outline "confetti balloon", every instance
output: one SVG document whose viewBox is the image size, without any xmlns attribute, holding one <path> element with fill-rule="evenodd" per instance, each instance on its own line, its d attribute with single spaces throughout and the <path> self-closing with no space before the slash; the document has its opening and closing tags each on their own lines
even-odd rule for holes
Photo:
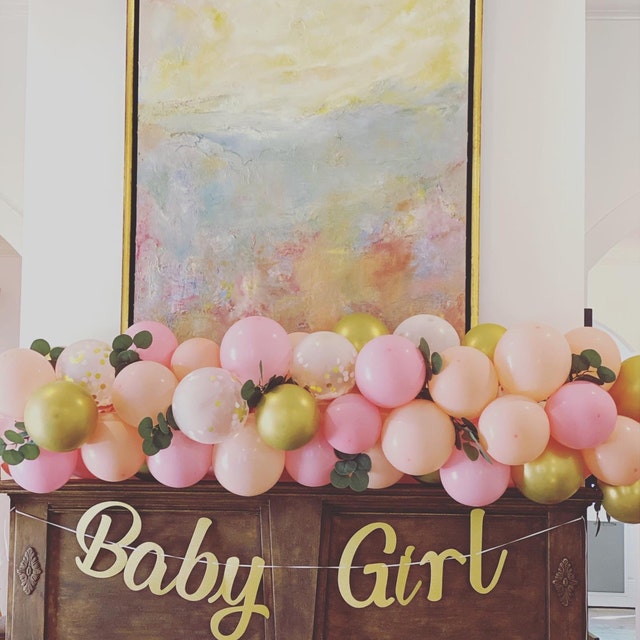
<svg viewBox="0 0 640 640">
<path fill-rule="evenodd" d="M 98 407 L 108 407 L 112 403 L 111 392 L 115 376 L 115 370 L 108 360 L 112 350 L 110 345 L 102 341 L 89 339 L 76 342 L 64 348 L 57 360 L 55 372 L 58 378 L 75 382 L 87 391 L 94 399 Z"/>
</svg>

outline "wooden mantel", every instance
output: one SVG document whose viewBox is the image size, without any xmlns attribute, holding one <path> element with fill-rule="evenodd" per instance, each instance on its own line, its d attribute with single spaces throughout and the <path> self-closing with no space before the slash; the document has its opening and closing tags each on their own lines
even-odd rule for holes
<svg viewBox="0 0 640 640">
<path fill-rule="evenodd" d="M 254 610 L 241 640 L 265 639 L 274 640 L 406 640 L 410 638 L 542 640 L 583 640 L 587 637 L 586 548 L 586 508 L 599 497 L 586 487 L 560 505 L 546 506 L 532 503 L 512 488 L 497 502 L 477 512 L 454 501 L 439 486 L 414 484 L 356 493 L 329 487 L 313 489 L 282 482 L 264 495 L 249 498 L 232 495 L 213 480 L 180 491 L 140 479 L 119 483 L 73 481 L 52 494 L 31 494 L 9 481 L 1 484 L 11 500 L 11 542 L 7 638 L 14 640 L 107 640 L 212 639 L 211 620 L 216 617 L 220 638 L 232 638 L 241 614 L 214 615 L 233 606 L 220 597 L 221 565 L 213 591 L 200 592 L 209 565 L 203 562 L 182 569 L 183 592 L 194 597 L 189 601 L 169 584 L 179 572 L 199 522 L 199 546 L 191 552 L 210 562 L 213 553 L 221 564 L 236 556 L 241 564 L 227 598 L 242 606 L 241 590 L 250 578 L 252 557 L 263 558 L 266 566 L 258 586 Z M 88 534 L 96 533 L 101 513 L 110 516 L 106 540 L 118 541 L 131 527 L 137 512 L 142 530 L 125 551 L 127 559 L 143 542 L 165 554 L 163 566 L 155 553 L 137 554 L 137 564 L 104 578 L 117 555 L 104 547 L 91 562 L 76 535 L 81 520 Z M 481 524 L 482 556 L 441 561 L 441 594 L 436 573 L 438 553 L 469 555 L 472 543 L 471 520 Z M 106 502 L 124 503 L 96 513 L 90 523 L 87 509 Z M 149 589 L 152 573 L 167 593 L 158 596 Z M 435 563 L 419 563 L 424 558 L 436 559 Z M 87 548 L 94 539 L 83 537 Z M 471 573 L 479 570 L 474 586 Z"/>
</svg>

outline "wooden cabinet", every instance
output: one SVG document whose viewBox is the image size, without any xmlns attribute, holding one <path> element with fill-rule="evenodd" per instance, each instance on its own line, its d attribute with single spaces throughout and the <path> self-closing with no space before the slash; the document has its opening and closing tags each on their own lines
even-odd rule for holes
<svg viewBox="0 0 640 640">
<path fill-rule="evenodd" d="M 41 495 L 25 492 L 9 481 L 2 484 L 11 499 L 11 542 L 7 638 L 14 640 L 101 640 L 217 639 L 324 640 L 407 640 L 411 638 L 475 639 L 584 640 L 587 636 L 585 511 L 598 496 L 586 488 L 558 506 L 536 505 L 511 488 L 501 500 L 483 509 L 470 509 L 451 500 L 440 486 L 404 485 L 361 493 L 330 488 L 311 489 L 284 482 L 262 496 L 247 498 L 230 494 L 213 481 L 182 490 L 170 489 L 156 483 L 133 480 L 124 483 L 72 482 L 54 493 Z"/>
</svg>

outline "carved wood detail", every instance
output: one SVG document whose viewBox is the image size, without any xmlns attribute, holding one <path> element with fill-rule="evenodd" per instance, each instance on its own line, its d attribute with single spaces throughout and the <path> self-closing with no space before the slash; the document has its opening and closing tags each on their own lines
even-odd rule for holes
<svg viewBox="0 0 640 640">
<path fill-rule="evenodd" d="M 575 595 L 578 582 L 575 575 L 574 569 L 570 561 L 565 556 L 560 563 L 553 579 L 552 583 L 563 607 L 568 607 Z"/>
<path fill-rule="evenodd" d="M 28 547 L 25 551 L 18 567 L 16 571 L 19 577 L 23 590 L 26 595 L 31 595 L 37 587 L 42 571 L 37 552 L 33 547 Z"/>
</svg>

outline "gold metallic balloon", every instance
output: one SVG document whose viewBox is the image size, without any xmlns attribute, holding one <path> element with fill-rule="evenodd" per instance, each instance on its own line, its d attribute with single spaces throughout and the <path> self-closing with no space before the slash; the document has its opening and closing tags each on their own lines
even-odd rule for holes
<svg viewBox="0 0 640 640">
<path fill-rule="evenodd" d="M 320 420 L 320 412 L 315 398 L 306 390 L 299 386 L 291 384 L 283 384 L 264 394 L 256 408 L 256 428 L 263 441 L 273 448 L 281 450 L 291 450 L 299 448 L 308 443 L 318 431 Z"/>
<path fill-rule="evenodd" d="M 486 354 L 489 358 L 493 359 L 494 352 L 498 341 L 506 331 L 506 328 L 500 325 L 492 323 L 481 323 L 469 330 L 463 337 L 460 345 L 474 347 Z"/>
<path fill-rule="evenodd" d="M 615 486 L 599 483 L 603 494 L 602 506 L 610 516 L 621 522 L 632 524 L 640 524 L 640 479 L 633 484 L 625 486 Z"/>
<path fill-rule="evenodd" d="M 544 452 L 535 459 L 522 465 L 512 467 L 512 477 L 516 486 L 524 496 L 535 502 L 542 504 L 557 504 L 569 498 L 584 484 L 585 472 L 583 461 L 579 450 L 569 449 L 551 439 Z"/>
<path fill-rule="evenodd" d="M 78 448 L 87 441 L 95 429 L 98 418 L 98 410 L 94 399 L 77 383 L 64 380 L 57 380 L 40 387 L 30 395 L 25 406 L 24 421 L 26 431 L 36 444 L 45 449 L 56 452 L 67 452 Z"/>
<path fill-rule="evenodd" d="M 625 359 L 622 363 L 616 380 L 608 391 L 614 400 L 619 414 L 640 421 L 640 355 L 636 355 Z"/>
<path fill-rule="evenodd" d="M 340 319 L 333 329 L 333 331 L 347 338 L 355 347 L 357 351 L 361 350 L 363 346 L 373 338 L 390 333 L 385 324 L 373 315 L 366 313 L 359 312 L 349 314 Z"/>
<path fill-rule="evenodd" d="M 427 474 L 416 476 L 415 477 L 418 481 L 426 484 L 430 484 L 441 485 L 440 473 L 439 469 L 435 471 Z"/>
</svg>

